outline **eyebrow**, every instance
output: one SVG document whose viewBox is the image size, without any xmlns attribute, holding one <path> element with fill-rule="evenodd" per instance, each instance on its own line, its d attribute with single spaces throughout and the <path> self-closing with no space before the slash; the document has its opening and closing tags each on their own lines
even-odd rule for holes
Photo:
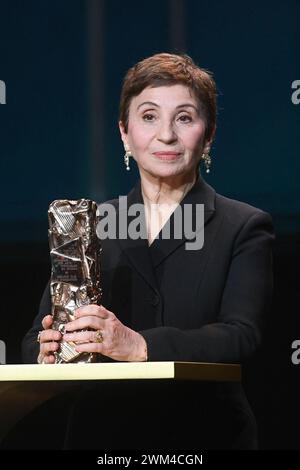
<svg viewBox="0 0 300 470">
<path fill-rule="evenodd" d="M 190 103 L 186 103 L 179 105 L 175 108 L 178 109 L 186 107 L 191 107 L 195 109 L 198 113 L 198 108 L 194 105 Z M 147 102 L 144 102 L 139 105 L 138 105 L 137 109 L 144 105 L 148 105 L 153 106 L 158 108 L 159 106 L 159 105 L 155 103 L 150 101 L 145 101 Z"/>
</svg>

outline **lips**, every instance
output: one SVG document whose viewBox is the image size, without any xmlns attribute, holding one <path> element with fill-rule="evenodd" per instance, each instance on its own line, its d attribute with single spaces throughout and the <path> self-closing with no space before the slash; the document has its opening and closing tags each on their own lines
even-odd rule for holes
<svg viewBox="0 0 300 470">
<path fill-rule="evenodd" d="M 159 151 L 157 152 L 153 152 L 153 155 L 160 159 L 161 160 L 170 161 L 177 160 L 181 155 L 181 153 L 180 152 L 168 151 Z"/>
</svg>

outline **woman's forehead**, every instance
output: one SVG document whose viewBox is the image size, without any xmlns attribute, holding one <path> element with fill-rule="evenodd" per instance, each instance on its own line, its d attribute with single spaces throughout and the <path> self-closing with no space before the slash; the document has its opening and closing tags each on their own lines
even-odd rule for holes
<svg viewBox="0 0 300 470">
<path fill-rule="evenodd" d="M 136 108 L 142 106 L 143 104 L 152 103 L 159 107 L 168 105 L 168 107 L 175 107 L 179 105 L 187 104 L 191 104 L 198 107 L 198 103 L 194 94 L 192 90 L 188 87 L 179 83 L 174 85 L 166 86 L 146 87 L 140 94 L 134 97 L 131 102 L 131 107 Z"/>
</svg>

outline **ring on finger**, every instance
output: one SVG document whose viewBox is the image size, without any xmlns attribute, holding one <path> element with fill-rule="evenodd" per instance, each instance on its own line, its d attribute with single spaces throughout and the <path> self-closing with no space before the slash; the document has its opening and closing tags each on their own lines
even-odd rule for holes
<svg viewBox="0 0 300 470">
<path fill-rule="evenodd" d="M 103 334 L 101 330 L 97 330 L 95 333 L 94 338 L 94 342 L 98 343 L 102 343 L 104 339 L 103 336 Z"/>
</svg>

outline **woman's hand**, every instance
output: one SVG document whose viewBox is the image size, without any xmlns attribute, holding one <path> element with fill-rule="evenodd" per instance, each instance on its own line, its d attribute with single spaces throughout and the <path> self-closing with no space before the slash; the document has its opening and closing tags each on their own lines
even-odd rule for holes
<svg viewBox="0 0 300 470">
<path fill-rule="evenodd" d="M 147 361 L 147 346 L 143 336 L 122 324 L 114 314 L 102 306 L 92 304 L 78 308 L 75 312 L 75 320 L 66 324 L 65 328 L 67 332 L 63 337 L 63 341 L 72 341 L 78 343 L 75 349 L 79 352 L 99 353 L 118 361 Z M 86 331 L 77 331 L 79 330 L 88 330 Z"/>
<path fill-rule="evenodd" d="M 59 341 L 61 340 L 62 336 L 60 332 L 51 328 L 53 321 L 52 315 L 48 315 L 44 317 L 42 322 L 43 330 L 39 333 L 38 337 L 38 341 L 40 344 L 40 350 L 37 361 L 40 365 L 42 363 L 48 364 L 52 364 L 55 362 L 54 351 L 58 350 L 59 346 Z"/>
</svg>

